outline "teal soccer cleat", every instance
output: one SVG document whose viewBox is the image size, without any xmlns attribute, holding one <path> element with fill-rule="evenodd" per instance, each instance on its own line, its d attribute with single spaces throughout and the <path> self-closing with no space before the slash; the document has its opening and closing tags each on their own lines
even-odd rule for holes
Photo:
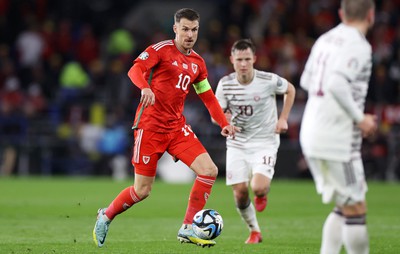
<svg viewBox="0 0 400 254">
<path fill-rule="evenodd" d="M 211 247 L 215 245 L 217 243 L 213 240 L 207 240 L 199 238 L 194 232 L 192 228 L 192 225 L 188 224 L 183 224 L 181 228 L 179 229 L 177 239 L 182 243 L 191 243 L 204 248 L 205 247 Z"/>
<path fill-rule="evenodd" d="M 107 217 L 105 214 L 106 209 L 105 208 L 101 208 L 98 210 L 96 223 L 93 230 L 93 239 L 95 243 L 98 247 L 102 247 L 103 246 L 108 232 L 109 226 L 111 222 Z"/>
</svg>

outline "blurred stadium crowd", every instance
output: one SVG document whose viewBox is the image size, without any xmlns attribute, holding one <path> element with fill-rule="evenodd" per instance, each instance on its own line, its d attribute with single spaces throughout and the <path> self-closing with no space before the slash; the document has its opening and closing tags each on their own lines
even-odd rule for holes
<svg viewBox="0 0 400 254">
<path fill-rule="evenodd" d="M 298 142 L 299 125 L 307 95 L 297 86 L 305 61 L 316 37 L 339 23 L 337 12 L 340 0 L 224 0 L 192 1 L 64 0 L 0 0 L 0 175 L 18 174 L 65 175 L 111 175 L 122 179 L 131 169 L 130 160 L 133 137 L 130 128 L 141 93 L 130 81 L 126 74 L 136 56 L 150 44 L 173 37 L 173 13 L 179 8 L 190 7 L 199 11 L 201 15 L 200 35 L 195 49 L 207 61 L 210 83 L 215 86 L 222 76 L 232 71 L 228 58 L 233 41 L 240 38 L 251 38 L 257 45 L 257 68 L 277 73 L 291 81 L 297 88 L 296 102 L 289 121 L 289 131 L 282 139 L 277 168 L 277 176 L 307 176 L 307 169 L 302 158 Z M 380 127 L 376 136 L 364 142 L 363 154 L 368 177 L 383 180 L 397 180 L 399 172 L 400 136 L 400 0 L 376 0 L 376 24 L 367 37 L 373 47 L 374 68 L 368 95 L 367 111 L 377 113 Z M 188 99 L 185 110 L 187 119 L 223 172 L 225 156 L 224 140 L 219 135 L 219 128 L 211 124 L 207 111 L 193 91 Z"/>
</svg>

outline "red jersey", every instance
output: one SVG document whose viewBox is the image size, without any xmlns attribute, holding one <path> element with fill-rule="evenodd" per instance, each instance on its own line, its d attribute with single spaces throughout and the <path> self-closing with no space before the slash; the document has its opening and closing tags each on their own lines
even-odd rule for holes
<svg viewBox="0 0 400 254">
<path fill-rule="evenodd" d="M 151 45 L 134 60 L 134 64 L 139 62 L 146 67 L 145 79 L 150 81 L 150 85 L 151 89 L 155 95 L 155 104 L 144 109 L 140 116 L 141 104 L 137 109 L 134 123 L 137 124 L 139 118 L 138 128 L 155 132 L 168 132 L 172 130 L 180 130 L 186 122 L 183 112 L 185 99 L 192 84 L 197 83 L 206 79 L 208 75 L 204 59 L 193 50 L 187 55 L 180 52 L 175 45 L 174 40 L 167 40 Z"/>
</svg>

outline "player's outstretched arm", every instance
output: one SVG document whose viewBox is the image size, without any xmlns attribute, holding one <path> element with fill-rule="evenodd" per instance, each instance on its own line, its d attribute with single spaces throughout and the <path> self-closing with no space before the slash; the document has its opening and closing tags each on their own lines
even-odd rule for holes
<svg viewBox="0 0 400 254">
<path fill-rule="evenodd" d="M 237 131 L 240 132 L 240 128 L 237 127 L 229 124 L 225 115 L 214 94 L 212 90 L 210 89 L 206 91 L 198 94 L 201 99 L 207 108 L 212 118 L 221 128 L 222 129 L 221 134 L 222 135 L 226 137 L 230 136 L 233 137 Z"/>
</svg>

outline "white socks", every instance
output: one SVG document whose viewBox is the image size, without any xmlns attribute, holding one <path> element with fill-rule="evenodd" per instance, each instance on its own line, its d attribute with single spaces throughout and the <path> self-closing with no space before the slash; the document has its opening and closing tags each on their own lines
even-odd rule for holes
<svg viewBox="0 0 400 254">
<path fill-rule="evenodd" d="M 322 235 L 321 254 L 337 254 L 340 252 L 342 245 L 342 231 L 345 223 L 345 219 L 339 212 L 332 211 L 328 216 L 324 223 Z"/>
<path fill-rule="evenodd" d="M 241 209 L 237 208 L 238 213 L 241 215 L 242 219 L 247 225 L 250 231 L 254 231 L 261 232 L 260 229 L 257 219 L 256 214 L 255 208 L 252 202 L 250 202 L 249 206 L 243 209 Z"/>
<path fill-rule="evenodd" d="M 324 224 L 323 228 L 322 241 L 320 253 L 323 254 L 339 254 L 342 246 L 344 244 L 347 254 L 369 254 L 369 243 L 366 223 L 365 216 L 353 217 L 346 218 L 338 211 L 332 211 L 328 216 Z"/>
<path fill-rule="evenodd" d="M 346 218 L 346 222 L 343 228 L 343 240 L 346 250 L 348 254 L 369 254 L 369 240 L 366 223 L 365 222 L 365 215 L 363 216 Z"/>
</svg>

